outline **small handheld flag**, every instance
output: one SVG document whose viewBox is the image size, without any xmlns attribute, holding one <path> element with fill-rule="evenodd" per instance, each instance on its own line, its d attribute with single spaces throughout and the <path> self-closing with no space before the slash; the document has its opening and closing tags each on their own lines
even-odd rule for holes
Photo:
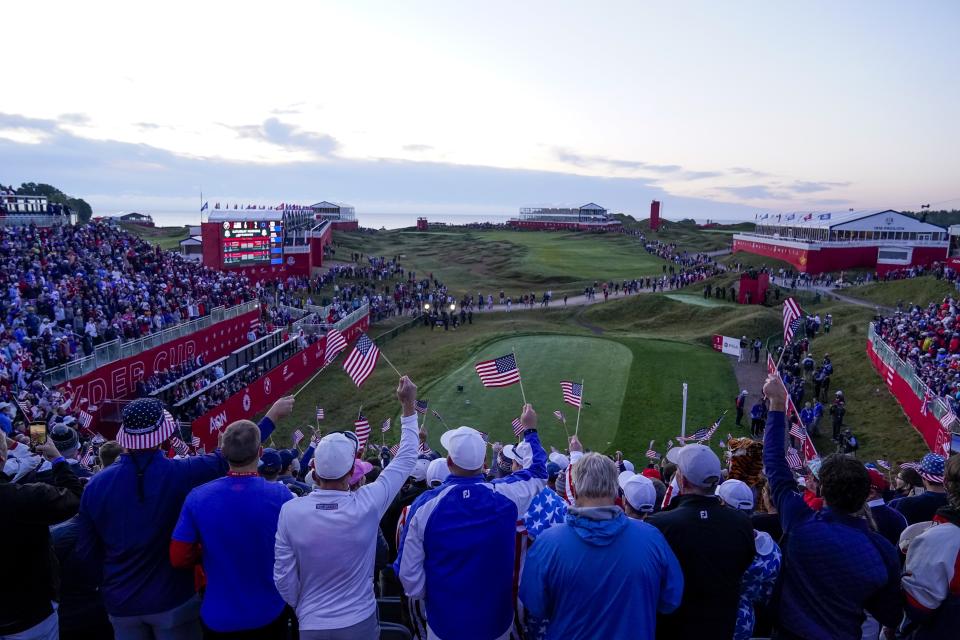
<svg viewBox="0 0 960 640">
<path fill-rule="evenodd" d="M 343 368 L 359 388 L 367 380 L 374 370 L 380 353 L 378 347 L 366 334 L 362 334 L 357 341 L 353 350 L 344 363 Z"/>
<path fill-rule="evenodd" d="M 191 440 L 191 444 L 195 449 L 199 447 L 201 443 L 201 439 L 197 436 L 192 436 Z"/>
<path fill-rule="evenodd" d="M 388 418 L 382 423 L 381 428 L 381 432 L 384 433 L 390 430 L 391 426 L 391 420 L 392 419 Z"/>
<path fill-rule="evenodd" d="M 294 442 L 294 447 L 298 446 L 300 442 L 304 437 L 302 430 L 297 429 L 292 433 L 292 438 Z"/>
<path fill-rule="evenodd" d="M 786 456 L 788 464 L 790 468 L 796 470 L 802 468 L 803 464 L 798 452 L 794 447 L 788 448 Z"/>
<path fill-rule="evenodd" d="M 569 381 L 562 381 L 561 386 L 564 402 L 578 408 L 581 408 L 583 404 L 583 388 L 582 384 Z"/>
<path fill-rule="evenodd" d="M 877 459 L 876 462 L 877 465 L 887 471 L 891 471 L 891 466 L 889 462 L 885 460 L 879 459 Z"/>
<path fill-rule="evenodd" d="M 427 410 L 428 406 L 428 400 L 417 400 L 415 404 L 415 408 L 417 413 L 421 414 L 425 414 Z"/>
<path fill-rule="evenodd" d="M 370 428 L 369 421 L 361 414 L 355 422 L 354 424 L 355 432 L 359 442 L 359 450 L 363 450 L 367 443 L 370 433 Z"/>
<path fill-rule="evenodd" d="M 565 422 L 565 417 L 563 413 L 559 410 L 554 410 L 553 414 L 556 419 L 561 422 Z"/>
<path fill-rule="evenodd" d="M 324 366 L 329 365 L 336 357 L 340 352 L 347 348 L 347 342 L 340 331 L 333 327 L 327 334 L 326 339 L 324 362 Z"/>
<path fill-rule="evenodd" d="M 789 344 L 795 332 L 799 328 L 801 320 L 802 313 L 798 305 L 794 299 L 791 297 L 785 300 L 783 310 L 783 331 L 784 345 Z"/>
<path fill-rule="evenodd" d="M 325 416 L 325 413 L 323 408 L 318 406 L 316 410 L 316 416 L 317 420 L 323 420 Z"/>
<path fill-rule="evenodd" d="M 515 437 L 519 437 L 525 430 L 520 419 L 515 417 L 512 422 L 512 427 Z"/>
<path fill-rule="evenodd" d="M 509 354 L 495 359 L 481 362 L 475 365 L 475 369 L 480 377 L 482 384 L 486 387 L 505 387 L 520 382 L 521 378 L 514 354 Z"/>
</svg>

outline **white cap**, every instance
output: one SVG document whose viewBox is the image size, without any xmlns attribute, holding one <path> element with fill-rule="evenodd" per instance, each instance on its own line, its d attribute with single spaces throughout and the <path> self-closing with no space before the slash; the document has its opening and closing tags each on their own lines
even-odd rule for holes
<svg viewBox="0 0 960 640">
<path fill-rule="evenodd" d="M 444 432 L 441 436 L 441 445 L 446 449 L 451 460 L 459 467 L 465 470 L 476 470 L 482 468 L 486 455 L 486 445 L 480 433 L 471 427 L 463 426 Z"/>
<path fill-rule="evenodd" d="M 554 451 L 549 454 L 549 461 L 559 466 L 561 470 L 567 469 L 570 465 L 570 461 L 568 457 L 564 454 L 560 452 Z"/>
<path fill-rule="evenodd" d="M 624 467 L 627 471 L 634 472 L 635 468 L 632 462 L 628 460 L 624 459 L 622 463 Z"/>
<path fill-rule="evenodd" d="M 709 447 L 699 444 L 689 444 L 682 447 L 676 455 L 676 463 L 685 480 L 698 487 L 706 487 L 719 481 L 721 474 L 721 466 L 719 458 Z"/>
<path fill-rule="evenodd" d="M 315 473 L 322 479 L 332 480 L 341 478 L 352 471 L 357 451 L 357 442 L 355 438 L 351 438 L 343 433 L 337 432 L 323 437 L 317 445 L 314 454 Z"/>
<path fill-rule="evenodd" d="M 410 473 L 410 476 L 416 481 L 424 481 L 427 477 L 427 471 L 431 461 L 429 459 L 420 457 L 416 460 L 414 468 Z"/>
<path fill-rule="evenodd" d="M 728 479 L 718 486 L 717 493 L 725 504 L 738 510 L 752 511 L 754 507 L 754 497 L 753 492 L 747 484 L 740 480 L 734 479 Z"/>
<path fill-rule="evenodd" d="M 445 481 L 450 474 L 450 473 L 446 458 L 438 458 L 431 461 L 427 468 L 426 475 L 426 479 L 428 486 L 434 486 L 434 483 L 441 484 Z"/>
<path fill-rule="evenodd" d="M 532 464 L 532 447 L 525 441 L 517 445 L 508 444 L 503 448 L 502 453 L 505 457 L 520 464 L 524 469 Z"/>
<path fill-rule="evenodd" d="M 619 473 L 618 483 L 624 494 L 624 498 L 634 510 L 643 513 L 652 513 L 655 507 L 656 499 L 656 489 L 651 480 L 645 476 L 628 471 Z"/>
</svg>

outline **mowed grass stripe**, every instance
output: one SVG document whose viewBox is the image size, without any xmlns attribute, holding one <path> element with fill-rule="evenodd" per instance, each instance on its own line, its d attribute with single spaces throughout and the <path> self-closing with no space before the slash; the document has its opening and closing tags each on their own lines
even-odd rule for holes
<svg viewBox="0 0 960 640">
<path fill-rule="evenodd" d="M 539 430 L 545 445 L 566 448 L 566 436 L 562 424 L 551 415 L 558 408 L 566 415 L 569 432 L 573 433 L 576 421 L 576 408 L 563 403 L 560 382 L 564 380 L 584 381 L 584 398 L 591 406 L 585 406 L 581 414 L 580 435 L 586 446 L 603 451 L 612 440 L 620 420 L 620 413 L 634 354 L 625 345 L 604 339 L 563 335 L 532 335 L 500 340 L 486 345 L 456 369 L 424 391 L 422 395 L 443 417 L 450 429 L 464 424 L 489 433 L 492 441 L 515 442 L 511 427 L 512 419 L 519 416 L 522 405 L 520 385 L 491 389 L 483 386 L 474 368 L 476 362 L 505 355 L 515 348 L 527 401 L 534 405 L 539 417 Z M 431 414 L 427 419 L 431 445 L 439 451 L 439 438 L 444 428 Z M 463 393 L 457 390 L 458 385 L 463 385 Z"/>
</svg>

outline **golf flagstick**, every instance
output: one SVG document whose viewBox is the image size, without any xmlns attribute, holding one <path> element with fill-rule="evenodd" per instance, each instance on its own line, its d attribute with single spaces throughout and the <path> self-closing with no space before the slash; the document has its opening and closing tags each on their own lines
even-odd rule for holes
<svg viewBox="0 0 960 640">
<path fill-rule="evenodd" d="M 578 405 L 578 410 L 576 423 L 575 428 L 575 437 L 578 437 L 579 426 L 580 416 L 582 408 L 584 401 L 584 379 L 581 379 L 581 386 L 580 401 Z"/>
<path fill-rule="evenodd" d="M 527 403 L 521 377 L 519 371 L 519 364 L 516 356 L 516 352 L 515 348 L 512 348 L 512 352 L 514 357 L 515 364 L 518 372 L 518 381 L 520 386 L 523 402 L 525 406 Z"/>
<path fill-rule="evenodd" d="M 681 446 L 686 443 L 686 417 L 687 407 L 688 389 L 688 385 L 685 381 L 682 386 L 682 407 L 681 430 Z"/>
</svg>

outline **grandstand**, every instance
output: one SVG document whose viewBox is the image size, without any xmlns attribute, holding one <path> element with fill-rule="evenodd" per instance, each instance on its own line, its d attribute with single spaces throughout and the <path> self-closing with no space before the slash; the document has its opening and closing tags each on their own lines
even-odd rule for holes
<svg viewBox="0 0 960 640">
<path fill-rule="evenodd" d="M 309 209 L 313 212 L 315 220 L 320 221 L 330 221 L 335 230 L 349 231 L 358 229 L 358 224 L 355 213 L 355 208 L 351 205 L 344 203 L 335 203 L 327 201 L 323 201 L 310 205 Z"/>
<path fill-rule="evenodd" d="M 565 206 L 555 207 L 545 206 L 520 208 L 518 217 L 507 221 L 508 226 L 519 229 L 538 230 L 559 230 L 598 231 L 617 230 L 622 226 L 620 222 L 611 218 L 605 208 L 591 202 L 580 206 Z"/>
<path fill-rule="evenodd" d="M 46 196 L 18 195 L 12 192 L 0 193 L 0 225 L 35 225 L 41 227 L 69 224 L 76 224 L 76 215 L 66 204 L 50 203 Z"/>
</svg>

